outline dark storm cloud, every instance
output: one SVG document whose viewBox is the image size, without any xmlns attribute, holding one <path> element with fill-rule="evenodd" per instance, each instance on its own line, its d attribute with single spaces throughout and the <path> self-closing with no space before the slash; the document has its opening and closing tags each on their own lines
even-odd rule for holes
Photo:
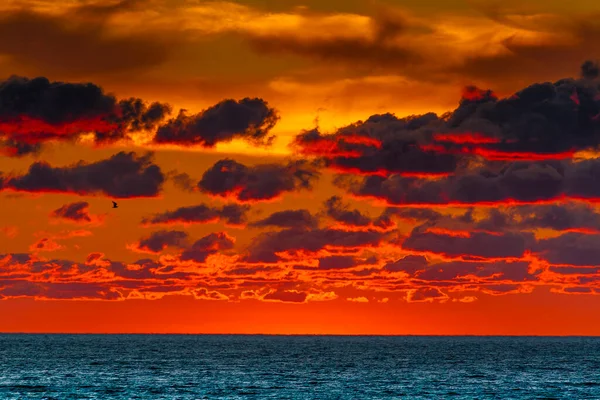
<svg viewBox="0 0 600 400">
<path fill-rule="evenodd" d="M 330 168 L 362 174 L 383 175 L 393 173 L 427 175 L 449 174 L 456 170 L 460 155 L 447 153 L 441 154 L 433 150 L 425 149 L 423 146 L 431 142 L 434 133 L 444 128 L 444 121 L 432 113 L 426 115 L 398 118 L 392 114 L 373 115 L 365 121 L 360 121 L 340 129 L 332 134 L 322 134 L 315 130 L 304 132 L 296 137 L 293 145 L 306 155 L 316 155 L 322 157 Z"/>
<path fill-rule="evenodd" d="M 195 206 L 182 207 L 164 212 L 155 214 L 142 220 L 142 224 L 204 224 L 219 221 L 234 225 L 240 225 L 246 222 L 246 214 L 250 207 L 245 205 L 232 204 L 219 207 L 215 207 L 204 204 L 200 204 Z"/>
<path fill-rule="evenodd" d="M 158 195 L 164 181 L 164 176 L 160 168 L 152 162 L 152 154 L 150 153 L 140 156 L 133 152 L 120 152 L 107 159 L 91 163 L 80 162 L 66 167 L 53 167 L 44 162 L 35 162 L 24 175 L 12 175 L 0 176 L 0 188 L 28 192 L 46 192 L 73 193 L 81 195 L 103 195 L 118 198 L 143 197 L 153 197 Z"/>
<path fill-rule="evenodd" d="M 162 230 L 160 231 L 152 232 L 149 236 L 141 239 L 136 247 L 140 250 L 154 253 L 158 253 L 164 250 L 165 248 L 174 246 L 177 247 L 185 247 L 189 235 L 183 231 L 172 231 Z"/>
<path fill-rule="evenodd" d="M 322 134 L 316 130 L 306 131 L 295 137 L 294 146 L 304 154 L 318 157 L 329 167 L 338 171 L 354 174 L 386 176 L 393 173 L 406 177 L 415 176 L 448 175 L 468 167 L 471 161 L 480 158 L 503 161 L 549 161 L 570 159 L 575 151 L 595 148 L 600 145 L 600 83 L 594 78 L 595 64 L 586 61 L 581 68 L 585 78 L 579 79 L 562 79 L 553 83 L 549 82 L 532 84 L 509 97 L 500 99 L 488 90 L 482 90 L 471 86 L 466 88 L 456 110 L 439 117 L 431 113 L 423 115 L 399 118 L 391 114 L 373 115 L 365 121 L 359 121 L 330 134 Z"/>
<path fill-rule="evenodd" d="M 156 102 L 149 104 L 140 99 L 134 98 L 118 100 L 112 95 L 105 93 L 102 88 L 92 83 L 71 83 L 50 81 L 45 77 L 29 78 L 14 76 L 0 82 L 0 134 L 4 147 L 17 156 L 38 151 L 41 143 L 50 140 L 73 140 L 85 133 L 94 133 L 96 143 L 106 143 L 129 137 L 129 133 L 155 129 L 158 124 L 171 110 L 169 105 Z"/>
<path fill-rule="evenodd" d="M 235 139 L 244 139 L 256 144 L 270 144 L 274 136 L 266 137 L 279 119 L 276 111 L 263 100 L 258 98 L 245 98 L 238 101 L 227 99 L 197 114 L 189 116 L 183 111 L 175 118 L 170 120 L 165 124 L 159 127 L 153 140 L 156 143 L 165 143 L 189 146 L 197 145 L 208 148 L 212 148 L 218 143 L 231 141 Z"/>
<path fill-rule="evenodd" d="M 312 185 L 319 176 L 319 173 L 314 166 L 303 160 L 289 162 L 288 164 L 262 164 L 254 166 L 246 166 L 231 159 L 224 159 L 219 161 L 203 174 L 202 178 L 198 184 L 198 188 L 204 193 L 225 197 L 231 196 L 240 202 L 251 201 L 261 201 L 273 199 L 287 192 L 312 189 Z"/>
<path fill-rule="evenodd" d="M 123 1 L 113 5 L 84 5 L 58 15 L 44 14 L 24 9 L 4 11 L 0 13 L 0 54 L 8 57 L 19 66 L 61 75 L 79 76 L 102 75 L 145 70 L 159 65 L 165 62 L 176 44 L 182 42 L 175 35 L 165 32 L 146 32 L 139 30 L 122 35 L 114 32 L 108 24 L 108 19 L 138 6 L 141 2 Z"/>
<path fill-rule="evenodd" d="M 212 233 L 198 240 L 190 247 L 185 249 L 179 258 L 184 261 L 194 261 L 200 263 L 204 263 L 208 256 L 219 253 L 219 252 L 233 249 L 235 240 L 224 232 L 219 232 L 215 233 Z"/>
<path fill-rule="evenodd" d="M 40 152 L 42 148 L 41 143 L 29 143 L 12 139 L 0 139 L 0 149 L 3 149 L 2 153 L 10 157 L 21 157 L 29 155 L 37 156 Z"/>
<path fill-rule="evenodd" d="M 74 203 L 66 204 L 57 209 L 53 211 L 51 215 L 56 218 L 60 218 L 78 222 L 91 223 L 92 219 L 88 211 L 89 207 L 89 202 L 76 202 Z"/>
<path fill-rule="evenodd" d="M 358 196 L 380 198 L 393 205 L 502 203 L 534 203 L 564 198 L 587 199 L 600 199 L 600 187 L 598 180 L 600 173 L 600 159 L 590 159 L 581 162 L 563 161 L 516 162 L 500 163 L 487 163 L 479 167 L 463 171 L 458 171 L 456 175 L 433 180 L 393 175 L 386 178 L 375 176 L 363 178 L 354 178 L 347 175 L 337 176 L 335 184 Z"/>
<path fill-rule="evenodd" d="M 301 209 L 299 210 L 287 210 L 273 213 L 264 219 L 251 223 L 250 226 L 257 227 L 274 227 L 285 228 L 308 229 L 312 229 L 318 227 L 318 218 L 312 215 L 308 210 Z"/>
</svg>

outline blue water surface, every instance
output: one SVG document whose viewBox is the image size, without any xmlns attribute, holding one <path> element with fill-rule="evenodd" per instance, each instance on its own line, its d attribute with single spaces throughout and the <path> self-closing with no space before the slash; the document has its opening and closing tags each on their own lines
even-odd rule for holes
<svg viewBox="0 0 600 400">
<path fill-rule="evenodd" d="M 0 399 L 367 399 L 600 399 L 600 338 L 502 337 L 424 337 L 201 335 L 48 335 L 0 334 Z"/>
</svg>

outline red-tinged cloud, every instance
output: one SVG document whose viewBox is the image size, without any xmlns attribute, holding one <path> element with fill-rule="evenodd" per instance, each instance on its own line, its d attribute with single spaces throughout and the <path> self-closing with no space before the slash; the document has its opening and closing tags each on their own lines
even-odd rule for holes
<svg viewBox="0 0 600 400">
<path fill-rule="evenodd" d="M 388 214 L 384 213 L 380 217 L 373 219 L 366 215 L 355 209 L 351 209 L 349 205 L 344 203 L 340 196 L 333 196 L 324 202 L 325 213 L 327 216 L 345 226 L 353 228 L 374 229 L 384 229 L 392 227 L 393 223 Z"/>
<path fill-rule="evenodd" d="M 59 250 L 63 248 L 63 246 L 59 244 L 51 238 L 43 238 L 38 241 L 30 246 L 30 251 L 35 252 L 51 252 Z"/>
<path fill-rule="evenodd" d="M 295 229 L 313 229 L 318 227 L 319 220 L 307 210 L 303 209 L 297 210 L 287 210 L 274 213 L 263 219 L 250 223 L 250 226 L 262 228 L 265 227 L 290 228 Z"/>
<path fill-rule="evenodd" d="M 2 105 L 0 112 L 0 139 L 4 139 L 5 150 L 17 156 L 37 151 L 41 143 L 50 140 L 74 140 L 84 133 L 93 133 L 97 144 L 128 138 L 130 133 L 146 130 L 154 130 L 171 110 L 170 106 L 160 103 L 149 104 L 137 98 L 117 100 L 114 96 L 107 94 L 98 86 L 91 83 L 76 83 L 52 82 L 42 76 L 32 79 L 14 76 L 0 83 L 0 101 Z"/>
<path fill-rule="evenodd" d="M 210 300 L 225 301 L 230 300 L 228 296 L 217 291 L 206 289 L 208 288 L 200 288 L 192 290 L 192 294 L 195 299 L 202 300 Z"/>
<path fill-rule="evenodd" d="M 98 216 L 89 213 L 89 202 L 76 202 L 72 203 L 66 204 L 55 210 L 50 214 L 54 218 L 61 219 L 67 221 L 84 224 L 88 224 L 96 222 L 100 220 Z"/>
<path fill-rule="evenodd" d="M 452 173 L 457 167 L 460 154 L 439 153 L 434 150 L 424 149 L 423 145 L 430 143 L 433 128 L 442 129 L 444 121 L 431 113 L 420 116 L 398 118 L 392 114 L 373 115 L 365 121 L 360 121 L 340 129 L 336 133 L 324 135 L 315 130 L 305 132 L 297 136 L 293 144 L 302 154 L 318 156 L 328 167 L 337 171 L 368 175 L 378 175 L 385 176 L 392 173 L 417 176 L 442 176 Z"/>
<path fill-rule="evenodd" d="M 133 152 L 120 152 L 107 159 L 91 163 L 80 162 L 66 167 L 54 167 L 44 162 L 37 162 L 31 165 L 27 173 L 20 175 L 14 174 L 0 177 L 0 189 L 28 192 L 39 192 L 72 193 L 80 195 L 103 195 L 118 198 L 145 197 L 153 197 L 158 195 L 165 179 L 160 167 L 153 163 L 151 153 L 140 156 Z"/>
<path fill-rule="evenodd" d="M 409 275 L 414 275 L 417 271 L 421 271 L 425 269 L 429 263 L 427 259 L 423 256 L 417 255 L 409 255 L 402 258 L 392 262 L 385 264 L 383 268 L 386 271 L 394 273 L 397 272 L 401 272 L 405 273 Z"/>
<path fill-rule="evenodd" d="M 473 262 L 459 261 L 438 263 L 429 265 L 427 268 L 414 274 L 414 278 L 426 281 L 456 281 L 460 279 L 465 279 L 472 282 L 474 279 L 507 281 L 516 282 L 529 282 L 538 280 L 537 276 L 540 271 L 533 273 L 530 270 L 530 263 L 526 261 L 508 261 L 501 260 L 489 262 Z"/>
<path fill-rule="evenodd" d="M 175 231 L 161 230 L 159 231 L 153 232 L 148 236 L 140 240 L 134 248 L 136 250 L 141 252 L 156 253 L 160 253 L 168 247 L 174 247 L 183 248 L 187 245 L 188 235 L 185 231 Z"/>
<path fill-rule="evenodd" d="M 586 199 L 594 202 L 600 199 L 600 187 L 596 182 L 596 177 L 600 171 L 600 159 L 589 159 L 582 161 L 551 161 L 529 162 L 519 161 L 507 163 L 501 162 L 496 163 L 492 162 L 461 171 L 455 175 L 435 180 L 406 177 L 395 175 L 384 177 L 373 176 L 362 178 L 340 175 L 334 182 L 337 186 L 345 189 L 355 196 L 380 199 L 391 205 L 409 205 L 413 206 L 432 205 L 451 205 L 502 204 L 506 205 L 544 203 L 567 199 Z"/>
<path fill-rule="evenodd" d="M 600 86 L 596 85 L 594 71 L 598 68 L 595 64 L 587 62 L 582 66 L 584 79 L 562 79 L 553 83 L 536 83 L 521 90 L 509 97 L 500 99 L 490 91 L 470 86 L 465 89 L 458 106 L 455 110 L 440 117 L 432 113 L 404 118 L 398 118 L 392 114 L 373 115 L 365 121 L 359 121 L 330 134 L 323 134 L 316 130 L 306 131 L 296 137 L 294 144 L 301 153 L 318 157 L 329 167 L 339 172 L 360 175 L 375 175 L 384 178 L 392 174 L 408 177 L 439 177 L 456 173 L 468 163 L 482 158 L 492 161 L 537 161 L 570 160 L 578 150 L 592 149 L 600 145 Z M 347 141 L 347 137 L 360 139 Z"/>
<path fill-rule="evenodd" d="M 361 264 L 360 260 L 354 257 L 350 256 L 332 256 L 319 259 L 319 263 L 318 268 L 321 270 L 333 270 L 353 268 L 354 267 Z"/>
<path fill-rule="evenodd" d="M 437 301 L 440 302 L 444 302 L 448 300 L 449 296 L 437 288 L 431 287 L 423 287 L 425 288 L 412 289 L 408 290 L 406 294 L 406 301 L 410 303 L 415 302 L 433 302 Z"/>
<path fill-rule="evenodd" d="M 269 293 L 265 295 L 262 299 L 268 301 L 288 302 L 293 303 L 304 303 L 307 299 L 308 294 L 304 292 L 293 290 L 276 289 L 276 290 Z"/>
<path fill-rule="evenodd" d="M 14 281 L 4 286 L 0 281 L 0 296 L 9 297 L 30 297 L 43 300 L 69 300 L 73 299 L 116 300 L 122 299 L 122 294 L 118 291 L 100 284 L 73 282 L 67 283 L 41 282 L 21 281 Z"/>
<path fill-rule="evenodd" d="M 205 224 L 213 222 L 223 221 L 228 224 L 235 225 L 243 225 L 246 221 L 246 214 L 251 207 L 245 205 L 231 204 L 220 207 L 215 207 L 204 204 L 200 204 L 195 206 L 182 207 L 164 212 L 155 214 L 142 220 L 142 223 L 150 225 L 157 224 L 179 224 L 183 225 L 194 224 Z"/>
<path fill-rule="evenodd" d="M 231 159 L 224 159 L 219 161 L 203 174 L 202 178 L 198 184 L 198 188 L 205 193 L 216 196 L 233 198 L 240 202 L 262 201 L 274 199 L 286 192 L 293 192 L 312 189 L 314 183 L 320 175 L 314 166 L 303 160 L 290 162 L 286 164 L 261 164 L 254 166 L 246 166 Z"/>
<path fill-rule="evenodd" d="M 193 261 L 199 263 L 204 263 L 208 256 L 219 253 L 219 252 L 233 249 L 235 243 L 235 239 L 224 232 L 219 232 L 215 233 L 212 233 L 196 241 L 182 252 L 180 258 L 183 261 Z"/>
<path fill-rule="evenodd" d="M 281 259 L 276 253 L 304 251 L 314 253 L 327 247 L 340 248 L 348 248 L 352 249 L 364 247 L 371 247 L 376 246 L 386 240 L 389 235 L 378 231 L 351 231 L 327 229 L 315 229 L 311 230 L 297 229 L 287 229 L 275 232 L 266 232 L 261 234 L 256 237 L 248 248 L 247 253 L 244 257 L 244 261 L 255 263 L 276 263 Z"/>
<path fill-rule="evenodd" d="M 276 111 L 263 100 L 258 98 L 245 98 L 238 101 L 227 99 L 195 115 L 188 115 L 183 111 L 175 118 L 160 126 L 155 135 L 153 141 L 160 144 L 176 144 L 184 146 L 199 146 L 209 148 L 215 147 L 217 143 L 229 142 L 235 139 L 244 139 L 255 144 L 270 144 L 274 136 L 266 137 L 279 119 Z"/>
<path fill-rule="evenodd" d="M 600 233 L 600 215 L 592 204 L 578 202 L 576 203 L 552 204 L 524 205 L 515 207 L 490 209 L 485 217 L 477 221 L 470 221 L 475 228 L 492 231 L 497 231 L 511 229 L 533 229 L 542 228 L 560 231 L 568 231 L 593 234 Z"/>
<path fill-rule="evenodd" d="M 473 232 L 467 235 L 463 234 L 458 235 L 450 234 L 446 232 L 434 232 L 428 231 L 426 226 L 422 226 L 414 229 L 408 237 L 403 241 L 402 245 L 403 249 L 421 252 L 434 253 L 453 258 L 461 257 L 468 258 L 476 257 L 479 258 L 519 258 L 523 256 L 530 245 L 534 242 L 534 235 L 525 232 L 521 233 L 506 232 L 501 234 L 492 234 L 484 232 Z"/>
<path fill-rule="evenodd" d="M 553 293 L 576 295 L 600 295 L 600 288 L 594 288 L 582 286 L 566 286 L 558 289 L 556 288 L 552 288 L 551 291 Z"/>
<path fill-rule="evenodd" d="M 573 232 L 569 232 L 556 237 L 539 240 L 532 249 L 537 256 L 551 264 L 577 266 L 595 266 L 600 265 L 600 234 L 585 234 Z"/>
</svg>

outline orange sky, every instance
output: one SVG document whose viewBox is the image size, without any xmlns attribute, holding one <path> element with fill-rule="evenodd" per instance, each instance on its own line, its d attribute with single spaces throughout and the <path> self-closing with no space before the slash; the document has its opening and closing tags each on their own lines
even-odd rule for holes
<svg viewBox="0 0 600 400">
<path fill-rule="evenodd" d="M 498 2 L 486 1 L 250 1 L 125 0 L 118 2 L 12 1 L 0 7 L 0 332 L 110 332 L 384 334 L 476 334 L 599 335 L 600 325 L 589 317 L 600 311 L 600 224 L 597 157 L 600 129 L 600 86 L 593 62 L 600 57 L 599 5 L 591 1 Z M 127 109 L 131 97 L 142 99 L 137 110 Z M 39 91 L 29 79 L 47 77 Z M 581 65 L 590 59 L 590 73 Z"/>
</svg>

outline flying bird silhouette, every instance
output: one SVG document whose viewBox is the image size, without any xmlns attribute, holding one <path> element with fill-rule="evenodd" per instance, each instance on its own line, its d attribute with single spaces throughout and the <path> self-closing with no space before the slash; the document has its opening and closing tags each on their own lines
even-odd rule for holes
<svg viewBox="0 0 600 400">
<path fill-rule="evenodd" d="M 112 201 L 113 205 L 112 209 L 113 208 L 118 208 L 118 206 L 116 202 L 114 201 Z"/>
</svg>

